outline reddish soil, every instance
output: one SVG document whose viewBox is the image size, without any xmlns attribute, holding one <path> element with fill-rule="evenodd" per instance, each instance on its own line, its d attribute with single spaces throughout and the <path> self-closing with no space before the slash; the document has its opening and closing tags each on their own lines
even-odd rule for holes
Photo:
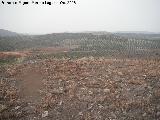
<svg viewBox="0 0 160 120">
<path fill-rule="evenodd" d="M 89 58 L 83 58 L 75 60 L 65 59 L 49 59 L 37 61 L 33 63 L 26 63 L 11 65 L 6 68 L 6 78 L 4 75 L 1 82 L 1 88 L 0 93 L 2 97 L 1 100 L 1 111 L 0 118 L 5 119 L 28 120 L 26 119 L 43 120 L 96 120 L 141 120 L 159 120 L 160 116 L 160 61 L 154 60 L 132 60 L 128 59 L 124 60 L 119 59 Z M 13 82 L 18 82 L 18 86 L 13 86 Z M 11 81 L 7 84 L 3 84 L 7 81 Z"/>
<path fill-rule="evenodd" d="M 40 73 L 38 68 L 30 68 L 26 67 L 21 73 L 20 75 L 19 73 L 18 79 L 21 80 L 19 84 L 20 84 L 20 88 L 19 88 L 21 92 L 21 95 L 20 96 L 27 101 L 27 99 L 29 103 L 29 101 L 32 102 L 36 102 L 40 101 L 40 98 L 39 91 L 42 87 L 42 74 Z"/>
<path fill-rule="evenodd" d="M 63 52 L 67 52 L 71 49 L 68 48 L 60 47 L 48 47 L 44 48 L 38 48 L 35 50 L 27 49 L 29 50 L 19 51 L 5 52 L 0 52 L 0 59 L 7 60 L 11 58 L 18 58 L 30 56 L 38 53 L 42 54 L 40 53 L 47 54 L 58 53 Z"/>
<path fill-rule="evenodd" d="M 25 54 L 27 53 L 19 52 L 0 52 L 0 58 L 5 59 L 11 57 L 19 58 L 27 55 Z"/>
</svg>

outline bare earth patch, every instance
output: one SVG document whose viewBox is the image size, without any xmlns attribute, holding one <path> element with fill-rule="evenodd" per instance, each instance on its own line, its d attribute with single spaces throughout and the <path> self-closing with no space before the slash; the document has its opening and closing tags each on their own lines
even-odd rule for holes
<svg viewBox="0 0 160 120">
<path fill-rule="evenodd" d="M 28 100 L 32 102 L 36 102 L 40 101 L 39 92 L 42 87 L 43 83 L 42 85 L 42 74 L 40 73 L 38 68 L 25 68 L 22 72 L 18 77 L 18 78 L 20 81 L 20 88 L 22 95 L 21 93 L 22 98 L 25 98 L 23 99 Z"/>
</svg>

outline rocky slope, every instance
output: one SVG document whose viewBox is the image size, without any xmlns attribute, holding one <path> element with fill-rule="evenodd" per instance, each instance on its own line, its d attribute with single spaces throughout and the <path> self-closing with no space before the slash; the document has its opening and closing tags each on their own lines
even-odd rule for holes
<svg viewBox="0 0 160 120">
<path fill-rule="evenodd" d="M 4 68 L 1 67 L 0 72 L 0 111 L 0 119 L 4 120 L 7 119 L 13 119 L 20 120 L 29 119 L 40 120 L 38 119 L 47 120 L 86 120 L 134 120 L 134 119 L 141 120 L 149 120 L 147 119 L 158 120 L 160 117 L 160 61 L 156 60 L 112 59 L 89 57 L 91 58 L 84 58 L 72 60 L 70 59 L 55 59 L 37 60 L 31 63 L 24 63 L 12 65 Z"/>
</svg>

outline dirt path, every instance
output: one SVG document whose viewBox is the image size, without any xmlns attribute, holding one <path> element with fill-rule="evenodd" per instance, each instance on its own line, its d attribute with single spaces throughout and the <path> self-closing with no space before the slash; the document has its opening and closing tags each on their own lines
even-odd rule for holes
<svg viewBox="0 0 160 120">
<path fill-rule="evenodd" d="M 20 80 L 22 80 L 20 83 L 20 88 L 21 92 L 20 90 L 21 97 L 28 101 L 36 103 L 40 101 L 40 95 L 39 91 L 42 87 L 42 76 L 40 72 L 39 73 L 38 69 L 32 68 L 29 68 L 25 69 L 21 75 L 19 77 Z"/>
</svg>

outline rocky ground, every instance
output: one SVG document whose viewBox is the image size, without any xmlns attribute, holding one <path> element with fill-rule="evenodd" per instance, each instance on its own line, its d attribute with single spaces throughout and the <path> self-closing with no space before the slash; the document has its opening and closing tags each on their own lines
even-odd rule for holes
<svg viewBox="0 0 160 120">
<path fill-rule="evenodd" d="M 0 119 L 3 120 L 159 120 L 160 118 L 160 60 L 149 60 L 113 59 L 97 58 L 89 57 L 91 58 L 71 59 L 57 59 L 35 60 L 35 61 L 0 67 Z"/>
</svg>

